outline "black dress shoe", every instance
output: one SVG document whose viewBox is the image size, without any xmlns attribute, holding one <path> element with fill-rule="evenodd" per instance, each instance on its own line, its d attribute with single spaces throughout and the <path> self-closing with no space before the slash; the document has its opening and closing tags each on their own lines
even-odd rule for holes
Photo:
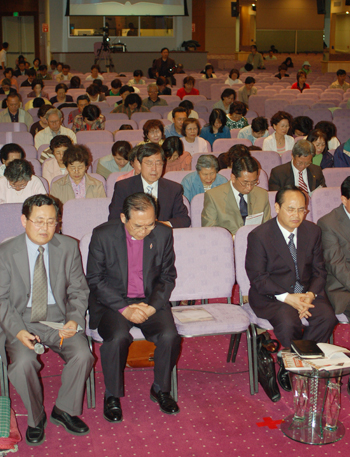
<svg viewBox="0 0 350 457">
<path fill-rule="evenodd" d="M 46 416 L 45 412 L 43 418 L 36 427 L 32 427 L 28 426 L 26 433 L 26 441 L 28 445 L 33 446 L 37 446 L 42 444 L 45 440 L 45 435 L 44 430 L 47 424 Z"/>
<path fill-rule="evenodd" d="M 103 415 L 106 420 L 110 422 L 120 422 L 124 419 L 123 418 L 120 400 L 119 398 L 112 396 L 108 398 L 109 399 L 104 398 L 104 413 Z"/>
<path fill-rule="evenodd" d="M 278 371 L 277 378 L 278 382 L 282 388 L 283 389 L 288 392 L 292 391 L 291 381 L 290 383 L 289 373 L 285 368 L 282 357 L 277 356 L 277 361 L 280 366 Z"/>
<path fill-rule="evenodd" d="M 57 413 L 54 406 L 51 414 L 50 421 L 57 426 L 61 425 L 65 428 L 67 432 L 73 435 L 85 435 L 89 433 L 89 428 L 80 418 L 76 416 L 72 416 L 65 412 Z"/>
<path fill-rule="evenodd" d="M 169 393 L 165 393 L 161 391 L 160 390 L 157 394 L 155 391 L 153 387 L 153 385 L 150 392 L 150 399 L 154 402 L 158 402 L 158 403 L 160 407 L 161 411 L 167 414 L 176 414 L 180 411 L 178 406 L 174 399 L 173 399 Z"/>
</svg>

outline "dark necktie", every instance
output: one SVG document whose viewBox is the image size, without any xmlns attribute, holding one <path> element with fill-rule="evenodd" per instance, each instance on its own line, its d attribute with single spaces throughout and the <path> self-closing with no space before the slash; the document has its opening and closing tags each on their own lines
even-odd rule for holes
<svg viewBox="0 0 350 457">
<path fill-rule="evenodd" d="M 247 203 L 244 198 L 244 195 L 241 193 L 239 193 L 240 200 L 239 207 L 241 215 L 243 219 L 244 224 L 245 224 L 245 220 L 248 215 L 248 212 Z"/>
<path fill-rule="evenodd" d="M 300 283 L 299 280 L 300 280 L 297 263 L 297 250 L 294 243 L 293 238 L 294 240 L 294 235 L 293 233 L 289 235 L 289 240 L 288 247 L 294 262 L 295 268 L 296 278 L 296 282 L 294 288 L 294 293 L 302 293 L 303 291 L 303 287 Z"/>
<path fill-rule="evenodd" d="M 48 289 L 47 280 L 47 276 L 45 267 L 43 254 L 45 249 L 41 246 L 38 247 L 39 254 L 36 260 L 34 271 L 33 286 L 32 301 L 31 322 L 36 322 L 46 320 L 47 314 Z"/>
</svg>

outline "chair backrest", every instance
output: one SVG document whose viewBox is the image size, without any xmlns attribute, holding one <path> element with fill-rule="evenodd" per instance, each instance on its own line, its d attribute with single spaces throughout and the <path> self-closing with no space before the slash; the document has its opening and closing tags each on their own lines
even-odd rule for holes
<svg viewBox="0 0 350 457">
<path fill-rule="evenodd" d="M 241 129 L 231 129 L 230 132 L 231 138 L 237 138 L 238 134 L 239 133 Z"/>
<path fill-rule="evenodd" d="M 323 171 L 327 187 L 340 187 L 341 183 L 349 176 L 350 176 L 350 167 L 340 168 L 336 167 L 338 168 L 325 168 Z"/>
<path fill-rule="evenodd" d="M 4 123 L 0 123 L 0 132 L 26 132 L 28 131 L 27 127 L 25 123 L 13 122 L 15 123 L 10 122 L 6 122 Z"/>
<path fill-rule="evenodd" d="M 41 181 L 47 193 L 49 194 L 49 184 L 47 180 L 43 177 L 41 176 L 37 176 Z"/>
<path fill-rule="evenodd" d="M 29 132 L 25 132 L 19 131 L 21 132 L 0 132 L 0 144 L 16 143 L 20 145 L 28 144 L 30 145 L 34 145 L 33 137 Z"/>
<path fill-rule="evenodd" d="M 285 151 L 282 155 L 281 153 L 280 159 L 281 157 L 281 164 L 284 164 L 290 162 L 292 158 L 292 151 L 290 150 L 291 151 Z"/>
<path fill-rule="evenodd" d="M 162 117 L 160 113 L 158 112 L 136 112 L 132 114 L 131 119 L 138 123 L 140 120 L 147 119 L 145 120 L 154 119 L 162 119 Z"/>
<path fill-rule="evenodd" d="M 120 140 L 132 142 L 133 141 L 141 142 L 144 141 L 143 130 L 139 129 L 134 129 L 136 130 L 120 130 L 114 133 L 114 141 L 120 141 Z"/>
<path fill-rule="evenodd" d="M 340 142 L 340 143 L 344 143 L 349 139 L 350 123 L 350 117 L 347 118 L 345 117 L 341 118 L 335 118 L 333 121 L 337 128 L 337 136 Z"/>
<path fill-rule="evenodd" d="M 195 195 L 191 201 L 191 226 L 194 227 L 201 227 L 201 214 L 203 209 L 204 203 L 204 193 L 199 194 Z"/>
<path fill-rule="evenodd" d="M 31 163 L 33 167 L 34 171 L 34 174 L 39 177 L 43 176 L 42 175 L 42 166 L 40 162 L 35 158 L 27 158 L 27 161 Z"/>
<path fill-rule="evenodd" d="M 266 172 L 267 176 L 270 176 L 271 170 L 275 167 L 281 165 L 281 158 L 279 154 L 277 152 L 273 151 L 251 151 L 251 155 L 257 160 L 263 170 Z"/>
<path fill-rule="evenodd" d="M 0 205 L 0 243 L 7 238 L 17 236 L 25 231 L 20 219 L 22 212 L 23 203 L 8 203 Z"/>
<path fill-rule="evenodd" d="M 276 112 L 281 111 L 285 111 L 286 107 L 291 103 L 287 100 L 282 100 L 269 99 L 265 100 L 265 118 L 270 119 Z"/>
<path fill-rule="evenodd" d="M 129 125 L 135 130 L 139 129 L 138 128 L 138 123 L 133 120 L 125 119 L 107 119 L 105 123 L 105 130 L 106 130 L 113 133 L 114 132 L 119 131 L 120 127 L 123 125 Z M 121 132 L 127 132 L 131 130 L 129 130 L 121 130 Z"/>
<path fill-rule="evenodd" d="M 257 112 L 259 116 L 265 116 L 265 102 L 268 98 L 268 96 L 261 95 L 257 94 L 259 95 L 253 95 L 249 97 L 249 109 L 253 110 Z"/>
<path fill-rule="evenodd" d="M 89 142 L 109 142 L 113 141 L 113 135 L 114 134 L 109 131 L 105 130 L 96 130 L 92 131 L 81 131 L 76 133 L 77 141 L 78 144 L 85 144 Z"/>
<path fill-rule="evenodd" d="M 183 98 L 183 100 L 188 100 L 192 102 L 195 105 L 199 102 L 203 100 L 206 100 L 206 97 L 203 95 L 185 95 Z"/>
<path fill-rule="evenodd" d="M 213 146 L 213 152 L 217 153 L 220 152 L 227 152 L 231 147 L 235 145 L 240 144 L 244 145 L 248 147 L 252 145 L 252 143 L 250 140 L 246 139 L 230 138 L 232 139 L 218 139 L 214 141 Z"/>
<path fill-rule="evenodd" d="M 90 199 L 75 199 L 67 201 L 63 206 L 62 225 L 62 233 L 79 240 L 87 233 L 91 232 L 94 228 L 108 220 L 109 210 L 110 198 L 92 198 Z"/>
<path fill-rule="evenodd" d="M 188 174 L 194 172 L 191 170 L 189 171 L 171 171 L 164 174 L 164 178 L 165 178 L 178 183 L 181 184 L 182 181 L 184 177 Z"/>
<path fill-rule="evenodd" d="M 247 238 L 250 232 L 258 226 L 252 225 L 250 226 L 243 226 L 236 232 L 234 245 L 235 245 L 234 253 L 236 269 L 236 280 L 239 286 L 241 294 L 244 296 L 248 295 L 250 287 L 250 282 L 248 276 L 246 272 L 245 263 L 247 247 Z"/>
<path fill-rule="evenodd" d="M 108 176 L 106 184 L 106 194 L 108 198 L 112 198 L 114 191 L 114 187 L 117 179 L 121 176 L 127 173 L 128 172 L 113 172 Z"/>
<path fill-rule="evenodd" d="M 271 218 L 276 217 L 277 215 L 275 208 L 275 200 L 277 192 L 278 191 L 268 191 L 269 202 L 271 210 Z"/>
<path fill-rule="evenodd" d="M 340 199 L 341 195 L 340 186 L 340 180 L 337 187 L 328 187 L 316 189 L 312 195 L 311 202 L 311 217 L 313 222 L 316 223 L 319 219 L 327 214 L 340 205 L 341 201 Z"/>
<path fill-rule="evenodd" d="M 314 125 L 320 121 L 328 121 L 332 122 L 333 118 L 331 112 L 326 108 L 321 109 L 321 108 L 316 109 L 312 108 L 304 111 L 304 116 L 308 116 L 309 117 L 314 121 Z M 314 104 L 313 107 L 315 106 Z"/>
<path fill-rule="evenodd" d="M 124 113 L 108 113 L 104 115 L 106 119 L 107 120 L 122 120 L 129 121 L 129 120 L 128 116 Z"/>
<path fill-rule="evenodd" d="M 345 118 L 349 118 L 350 116 L 350 109 L 337 109 L 333 111 L 333 119 Z"/>
<path fill-rule="evenodd" d="M 111 154 L 111 150 L 114 143 L 114 142 L 109 141 L 111 142 L 92 142 L 84 143 L 86 144 L 84 145 L 90 149 L 93 160 L 94 161 L 103 157 L 109 154 Z"/>
<path fill-rule="evenodd" d="M 175 264 L 177 272 L 176 284 L 170 298 L 171 301 L 178 301 L 186 299 L 203 299 L 225 297 L 231 297 L 233 286 L 235 282 L 235 273 L 233 253 L 233 246 L 232 235 L 225 229 L 218 227 L 207 227 L 205 228 L 191 228 L 175 229 L 173 232 L 174 236 Z"/>
<path fill-rule="evenodd" d="M 292 115 L 293 117 L 302 116 L 303 116 L 305 111 L 309 109 L 311 105 L 307 103 L 301 103 L 299 104 L 292 104 L 288 105 L 285 109 L 285 111 Z"/>
</svg>

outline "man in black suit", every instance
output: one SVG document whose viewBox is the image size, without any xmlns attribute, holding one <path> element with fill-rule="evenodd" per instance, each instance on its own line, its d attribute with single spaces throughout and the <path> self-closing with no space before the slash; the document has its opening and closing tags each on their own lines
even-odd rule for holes
<svg viewBox="0 0 350 457">
<path fill-rule="evenodd" d="M 161 177 L 163 170 L 165 159 L 164 153 L 162 149 L 159 145 L 153 143 L 149 143 L 141 146 L 138 151 L 137 158 L 141 165 L 141 174 L 121 181 L 116 182 L 113 197 L 109 209 L 109 220 L 115 219 L 119 219 L 125 198 L 134 193 L 139 192 L 144 192 L 150 194 L 157 200 L 158 206 L 158 212 L 157 219 L 162 222 L 174 228 L 178 228 L 189 227 L 191 222 L 187 209 L 183 202 L 183 189 L 181 185 Z"/>
<path fill-rule="evenodd" d="M 154 60 L 152 68 L 152 72 L 155 78 L 161 77 L 161 76 L 166 78 L 170 81 L 172 85 L 177 84 L 173 75 L 173 71 L 175 66 L 175 61 L 169 57 L 169 48 L 161 48 L 161 58 Z"/>
<path fill-rule="evenodd" d="M 151 195 L 140 192 L 127 197 L 124 202 L 120 218 L 107 222 L 94 229 L 89 249 L 87 269 L 87 277 L 90 290 L 89 306 L 90 314 L 90 328 L 97 329 L 104 341 L 101 347 L 101 362 L 105 381 L 104 418 L 110 422 L 120 422 L 122 418 L 120 399 L 124 394 L 123 376 L 129 348 L 132 340 L 129 330 L 134 326 L 139 327 L 147 340 L 157 345 L 154 354 L 154 382 L 151 388 L 151 401 L 158 402 L 162 411 L 168 414 L 176 414 L 180 410 L 170 395 L 171 381 L 171 372 L 176 363 L 180 349 L 181 339 L 177 332 L 170 308 L 169 299 L 175 284 L 176 273 L 172 229 L 163 224 L 156 222 L 156 202 Z"/>
<path fill-rule="evenodd" d="M 269 191 L 278 191 L 287 186 L 295 185 L 310 195 L 317 187 L 326 187 L 325 180 L 321 167 L 316 165 L 312 164 L 312 159 L 315 153 L 315 148 L 313 144 L 306 140 L 299 140 L 294 146 L 292 152 L 292 161 L 288 163 L 278 166 L 272 169 L 269 181 Z"/>
</svg>

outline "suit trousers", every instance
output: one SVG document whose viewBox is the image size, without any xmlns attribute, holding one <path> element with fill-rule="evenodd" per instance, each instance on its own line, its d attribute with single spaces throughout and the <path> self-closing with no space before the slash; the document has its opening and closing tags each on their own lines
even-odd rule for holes
<svg viewBox="0 0 350 457">
<path fill-rule="evenodd" d="M 141 324 L 135 324 L 127 320 L 119 311 L 109 310 L 105 312 L 100 322 L 98 329 L 100 335 L 104 341 L 100 349 L 102 367 L 106 389 L 114 396 L 119 398 L 124 396 L 124 371 L 127 359 L 129 347 L 133 339 L 129 332 L 133 326 L 139 327 L 147 340 L 153 342 L 156 346 L 154 354 L 154 383 L 158 385 L 163 392 L 169 392 L 171 389 L 171 372 L 177 361 L 180 352 L 181 338 L 178 334 L 171 311 L 170 305 L 165 305 L 147 320 Z M 132 303 L 137 303 L 145 299 L 127 299 Z"/>
<path fill-rule="evenodd" d="M 268 318 L 269 322 L 273 325 L 275 334 L 277 338 L 281 343 L 283 347 L 290 347 L 292 340 L 301 340 L 299 339 L 312 340 L 318 342 L 328 342 L 334 328 L 338 321 L 335 316 L 333 308 L 326 297 L 318 296 L 312 303 L 315 307 L 310 309 L 311 317 L 308 318 L 309 326 L 303 326 L 296 309 L 289 305 L 277 300 L 268 305 L 272 316 Z"/>
<path fill-rule="evenodd" d="M 65 363 L 61 377 L 61 385 L 56 402 L 58 408 L 73 416 L 81 415 L 85 383 L 93 365 L 94 360 L 87 343 L 85 333 L 81 332 L 76 333 L 73 337 L 64 339 L 62 348 L 59 347 L 60 339 L 58 331 L 39 323 L 30 323 L 31 308 L 27 308 L 22 317 L 28 331 L 39 336 L 41 342 L 60 355 Z M 35 352 L 25 346 L 16 338 L 6 339 L 6 349 L 11 361 L 8 370 L 9 379 L 21 397 L 28 412 L 28 426 L 35 427 L 44 418 L 43 395 L 42 389 L 38 375 L 41 365 Z M 65 318 L 57 305 L 48 305 L 47 321 L 56 322 L 65 322 Z"/>
</svg>

